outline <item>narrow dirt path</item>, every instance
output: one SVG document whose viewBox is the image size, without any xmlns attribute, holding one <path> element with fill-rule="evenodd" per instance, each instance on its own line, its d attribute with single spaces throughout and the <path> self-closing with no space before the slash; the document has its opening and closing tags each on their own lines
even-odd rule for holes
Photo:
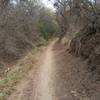
<svg viewBox="0 0 100 100">
<path fill-rule="evenodd" d="M 43 53 L 40 58 L 40 62 L 36 65 L 35 69 L 32 70 L 27 77 L 27 79 L 23 80 L 20 85 L 17 86 L 17 91 L 11 95 L 8 99 L 9 100 L 53 100 L 52 93 L 52 82 L 53 80 L 51 76 L 52 76 L 53 72 L 53 55 L 52 48 L 54 44 L 54 42 L 52 42 L 48 47 L 46 50 L 47 51 Z"/>
<path fill-rule="evenodd" d="M 87 86 L 88 88 L 91 82 L 90 80 L 89 82 L 89 75 L 87 75 L 87 73 L 84 69 L 86 65 L 86 64 L 79 59 L 77 59 L 73 57 L 67 52 L 66 51 L 66 50 L 63 44 L 59 45 L 58 43 L 52 42 L 48 47 L 46 50 L 46 52 L 44 52 L 40 58 L 40 61 L 36 66 L 29 74 L 26 79 L 25 79 L 17 86 L 16 91 L 6 100 L 100 100 L 98 99 L 88 99 L 86 94 L 88 94 L 84 87 L 84 83 L 87 82 Z"/>
<path fill-rule="evenodd" d="M 52 88 L 51 88 L 52 86 L 51 82 L 52 84 L 52 77 L 51 77 L 53 73 L 53 65 L 54 67 L 53 62 L 53 54 L 52 50 L 53 42 L 47 49 L 46 54 L 45 52 L 45 57 L 42 59 L 44 59 L 41 66 L 39 76 L 39 82 L 37 88 L 38 93 L 37 94 L 37 99 L 35 100 L 53 100 L 52 93 Z"/>
</svg>

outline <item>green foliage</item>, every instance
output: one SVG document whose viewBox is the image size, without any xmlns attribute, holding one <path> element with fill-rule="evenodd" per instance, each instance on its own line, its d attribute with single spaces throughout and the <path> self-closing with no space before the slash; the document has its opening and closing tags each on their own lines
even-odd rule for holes
<svg viewBox="0 0 100 100">
<path fill-rule="evenodd" d="M 53 14 L 53 12 L 52 12 L 46 8 L 42 8 L 41 11 L 37 25 L 38 29 L 40 33 L 40 36 L 47 40 L 52 37 L 57 33 L 58 28 L 57 24 L 55 20 L 55 16 Z"/>
<path fill-rule="evenodd" d="M 76 32 L 74 36 L 77 37 L 81 36 L 80 35 L 80 32 Z"/>
<path fill-rule="evenodd" d="M 40 32 L 42 37 L 46 39 L 47 40 L 51 37 L 56 33 L 56 24 L 53 22 L 52 21 L 50 22 L 47 20 L 40 20 L 38 26 Z"/>
</svg>

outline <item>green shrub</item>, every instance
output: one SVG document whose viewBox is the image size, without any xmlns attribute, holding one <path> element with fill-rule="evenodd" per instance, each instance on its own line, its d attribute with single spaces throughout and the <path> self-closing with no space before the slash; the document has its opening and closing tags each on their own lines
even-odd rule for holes
<svg viewBox="0 0 100 100">
<path fill-rule="evenodd" d="M 79 37 L 81 33 L 80 32 L 76 32 L 74 35 L 75 37 Z"/>
<path fill-rule="evenodd" d="M 47 40 L 53 36 L 56 32 L 57 28 L 55 23 L 51 21 L 47 20 L 43 19 L 45 20 L 41 19 L 40 19 L 38 23 L 38 28 L 40 32 L 40 36 L 41 36 L 45 39 Z"/>
</svg>

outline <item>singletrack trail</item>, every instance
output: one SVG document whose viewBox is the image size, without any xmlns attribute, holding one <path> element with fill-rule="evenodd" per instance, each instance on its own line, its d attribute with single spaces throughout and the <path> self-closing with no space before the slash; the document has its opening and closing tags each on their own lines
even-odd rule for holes
<svg viewBox="0 0 100 100">
<path fill-rule="evenodd" d="M 80 70 L 84 69 L 85 63 L 81 62 L 80 60 L 75 58 L 68 53 L 67 52 L 64 46 L 64 45 L 54 42 L 52 42 L 46 49 L 41 56 L 39 61 L 37 65 L 33 68 L 29 74 L 26 79 L 22 80 L 23 81 L 19 84 L 18 85 L 15 92 L 9 97 L 8 98 L 7 100 L 84 100 L 82 99 L 81 99 L 81 95 L 76 91 L 80 91 L 83 92 L 84 89 L 83 88 L 80 82 L 80 79 L 84 80 L 83 76 L 86 76 L 86 73 L 83 73 L 85 72 Z M 86 100 L 90 100 L 88 99 L 83 99 Z M 80 89 L 81 87 L 81 90 Z"/>
</svg>

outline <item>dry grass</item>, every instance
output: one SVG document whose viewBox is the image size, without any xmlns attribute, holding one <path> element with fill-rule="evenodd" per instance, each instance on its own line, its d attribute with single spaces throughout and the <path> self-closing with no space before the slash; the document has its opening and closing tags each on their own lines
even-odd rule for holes
<svg viewBox="0 0 100 100">
<path fill-rule="evenodd" d="M 24 77 L 26 77 L 29 71 L 30 70 L 34 67 L 38 60 L 38 56 L 42 50 L 41 48 L 37 48 L 33 49 L 30 53 L 29 52 L 27 56 L 20 60 L 19 61 L 16 65 L 13 66 L 12 70 L 11 70 L 6 73 L 4 78 L 0 80 L 0 100 L 6 100 L 7 96 L 9 96 L 12 92 L 12 90 L 13 92 L 15 88 L 17 83 Z"/>
</svg>

